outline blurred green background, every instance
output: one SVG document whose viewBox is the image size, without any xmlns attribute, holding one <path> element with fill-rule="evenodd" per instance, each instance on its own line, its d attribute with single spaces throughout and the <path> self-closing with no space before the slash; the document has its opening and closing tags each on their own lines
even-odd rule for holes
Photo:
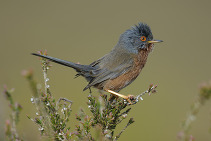
<svg viewBox="0 0 211 141">
<path fill-rule="evenodd" d="M 27 119 L 26 115 L 35 116 L 35 110 L 30 101 L 32 95 L 27 82 L 21 75 L 21 70 L 32 68 L 38 82 L 43 83 L 43 78 L 41 70 L 41 66 L 38 58 L 29 54 L 41 50 L 47 49 L 49 55 L 63 59 L 84 64 L 88 64 L 109 52 L 117 42 L 120 34 L 139 22 L 144 22 L 150 25 L 155 39 L 160 39 L 165 41 L 156 45 L 153 52 L 149 56 L 147 64 L 139 77 L 129 86 L 120 92 L 124 94 L 138 94 L 147 89 L 150 83 L 158 84 L 158 93 L 152 96 L 144 96 L 144 101 L 139 103 L 134 106 L 129 117 L 134 117 L 136 122 L 127 129 L 122 135 L 121 140 L 171 141 L 176 140 L 177 134 L 181 128 L 181 123 L 186 117 L 189 109 L 199 91 L 199 84 L 210 80 L 211 64 L 211 54 L 210 40 L 211 26 L 210 7 L 211 1 L 206 0 L 198 1 L 194 0 L 184 1 L 180 0 L 174 1 L 160 0 L 148 1 L 133 0 L 127 1 L 117 0 L 113 1 L 109 0 L 105 1 L 93 0 L 88 1 L 56 0 L 38 0 L 34 1 L 24 0 L 0 0 L 0 92 L 5 84 L 10 88 L 15 88 L 14 98 L 24 107 L 23 111 L 21 115 L 21 121 L 18 127 L 19 133 L 27 140 L 40 140 L 39 133 L 36 126 L 31 121 Z M 53 66 L 48 74 L 51 91 L 56 98 L 65 97 L 74 101 L 72 119 L 72 129 L 74 129 L 74 120 L 75 114 L 82 107 L 88 112 L 86 103 L 87 99 L 88 91 L 82 92 L 86 84 L 84 78 L 73 79 L 75 74 L 74 70 L 52 63 Z M 191 129 L 191 134 L 198 140 L 203 141 L 211 140 L 211 135 L 208 130 L 211 126 L 211 118 L 210 103 L 206 103 L 204 107 L 200 110 L 199 114 Z M 10 111 L 7 107 L 8 103 L 1 94 L 0 96 L 0 140 L 4 140 L 4 123 Z M 97 95 L 97 91 L 94 91 L 94 95 Z M 122 127 L 126 124 L 127 123 L 122 123 Z"/>
</svg>

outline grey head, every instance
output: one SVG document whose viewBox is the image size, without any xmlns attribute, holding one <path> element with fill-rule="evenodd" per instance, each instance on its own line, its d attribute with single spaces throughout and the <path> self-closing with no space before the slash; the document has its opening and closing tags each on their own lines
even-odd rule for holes
<svg viewBox="0 0 211 141">
<path fill-rule="evenodd" d="M 131 29 L 127 30 L 122 34 L 121 35 L 118 43 L 116 47 L 119 48 L 125 49 L 131 53 L 135 53 L 136 54 L 142 49 L 147 49 L 150 43 L 151 44 L 161 42 L 163 41 L 159 40 L 153 40 L 153 35 L 150 28 L 147 24 L 143 23 L 138 23 L 138 25 L 133 26 Z"/>
</svg>

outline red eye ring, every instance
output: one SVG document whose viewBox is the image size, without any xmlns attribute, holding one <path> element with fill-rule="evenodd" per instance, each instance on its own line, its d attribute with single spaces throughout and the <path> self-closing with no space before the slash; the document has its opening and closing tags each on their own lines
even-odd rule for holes
<svg viewBox="0 0 211 141">
<path fill-rule="evenodd" d="M 146 41 L 146 37 L 145 36 L 141 36 L 140 39 L 142 41 Z"/>
</svg>

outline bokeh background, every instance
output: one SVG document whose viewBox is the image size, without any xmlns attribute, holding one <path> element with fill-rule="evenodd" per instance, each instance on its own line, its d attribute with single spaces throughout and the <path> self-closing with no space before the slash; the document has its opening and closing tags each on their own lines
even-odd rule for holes
<svg viewBox="0 0 211 141">
<path fill-rule="evenodd" d="M 27 119 L 26 115 L 35 116 L 35 110 L 30 101 L 32 95 L 27 82 L 20 74 L 23 69 L 33 68 L 37 82 L 43 83 L 43 78 L 41 70 L 41 66 L 38 58 L 29 54 L 41 50 L 47 49 L 49 55 L 67 60 L 84 64 L 88 64 L 109 52 L 117 42 L 120 34 L 139 22 L 144 22 L 151 26 L 155 39 L 160 39 L 165 41 L 156 45 L 153 52 L 149 56 L 147 64 L 139 77 L 129 86 L 120 92 L 124 94 L 138 94 L 147 89 L 149 84 L 153 83 L 158 85 L 158 93 L 152 96 L 144 96 L 144 101 L 139 103 L 134 106 L 129 117 L 134 117 L 136 122 L 127 129 L 122 135 L 121 140 L 172 141 L 177 139 L 177 134 L 181 128 L 181 123 L 186 117 L 191 105 L 199 92 L 199 87 L 200 83 L 211 80 L 211 51 L 210 42 L 211 24 L 210 9 L 211 2 L 207 0 L 172 1 L 162 0 L 156 1 L 144 0 L 132 0 L 128 1 L 118 0 L 113 1 L 109 0 L 105 1 L 92 0 L 88 1 L 79 1 L 65 0 L 61 1 L 53 0 L 38 0 L 34 1 L 22 0 L 0 0 L 0 91 L 3 91 L 3 85 L 5 84 L 10 88 L 15 88 L 14 98 L 24 107 L 23 111 L 21 115 L 21 121 L 18 126 L 19 134 L 27 140 L 40 140 L 39 133 L 36 126 L 31 121 Z M 73 79 L 75 74 L 74 70 L 52 63 L 53 66 L 48 74 L 51 91 L 56 98 L 65 97 L 74 101 L 72 119 L 71 125 L 73 130 L 75 124 L 74 115 L 82 106 L 88 113 L 88 109 L 86 104 L 88 91 L 82 92 L 86 84 L 83 78 Z M 211 140 L 211 135 L 209 132 L 211 125 L 210 103 L 205 104 L 200 110 L 199 114 L 190 131 L 196 140 L 204 141 Z M 0 97 L 0 140 L 4 140 L 4 122 L 9 116 L 10 111 L 7 107 L 8 103 L 1 94 Z M 118 132 L 123 126 L 127 123 L 123 123 L 118 128 Z M 94 95 L 97 95 L 97 91 L 94 91 Z"/>
</svg>

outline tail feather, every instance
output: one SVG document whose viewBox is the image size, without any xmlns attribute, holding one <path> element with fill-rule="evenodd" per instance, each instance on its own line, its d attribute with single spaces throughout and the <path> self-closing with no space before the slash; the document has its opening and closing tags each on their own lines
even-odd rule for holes
<svg viewBox="0 0 211 141">
<path fill-rule="evenodd" d="M 38 54 L 34 53 L 31 54 L 37 56 L 48 59 L 51 61 L 65 66 L 70 67 L 74 69 L 78 72 L 85 72 L 89 71 L 93 69 L 94 68 L 88 65 L 82 65 L 67 61 L 52 57 Z"/>
</svg>

